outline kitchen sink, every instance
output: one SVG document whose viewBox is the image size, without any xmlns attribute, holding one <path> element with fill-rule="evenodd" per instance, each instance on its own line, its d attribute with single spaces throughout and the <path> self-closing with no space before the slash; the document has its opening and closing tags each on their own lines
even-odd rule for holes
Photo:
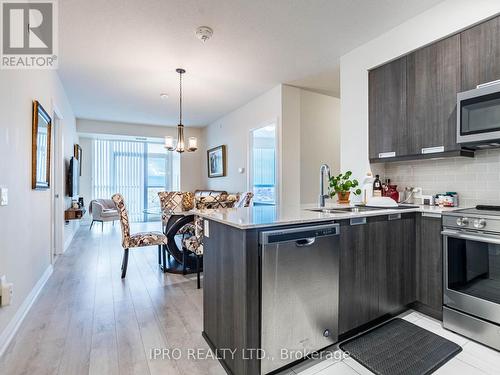
<svg viewBox="0 0 500 375">
<path fill-rule="evenodd" d="M 354 206 L 356 207 L 335 208 L 321 208 L 309 209 L 309 211 L 327 213 L 340 213 L 353 212 L 353 213 L 369 211 L 375 210 L 379 210 L 382 208 L 374 207 Z"/>
<path fill-rule="evenodd" d="M 354 212 L 352 213 L 362 212 L 376 210 L 384 209 L 383 208 L 377 207 L 358 206 L 353 206 L 355 207 L 340 208 L 337 210 L 344 212 Z"/>
<path fill-rule="evenodd" d="M 343 211 L 339 209 L 320 208 L 319 208 L 315 209 L 308 209 L 308 211 L 324 213 L 344 213 L 347 211 Z"/>
</svg>

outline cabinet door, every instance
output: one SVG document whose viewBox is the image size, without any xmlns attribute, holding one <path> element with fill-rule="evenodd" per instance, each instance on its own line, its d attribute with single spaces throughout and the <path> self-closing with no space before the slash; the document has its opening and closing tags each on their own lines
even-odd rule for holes
<svg viewBox="0 0 500 375">
<path fill-rule="evenodd" d="M 442 245 L 442 239 L 441 230 L 442 226 L 440 218 L 424 217 L 420 217 L 417 230 L 418 240 L 416 263 L 417 283 L 417 300 L 436 311 L 438 315 L 442 312 L 443 296 L 443 268 Z"/>
<path fill-rule="evenodd" d="M 460 90 L 460 35 L 453 36 L 411 53 L 407 58 L 407 116 L 410 144 L 409 153 L 415 155 L 421 154 L 423 149 L 443 147 L 445 152 L 461 149 L 456 142 L 456 110 L 457 94 Z"/>
<path fill-rule="evenodd" d="M 408 146 L 408 138 L 406 122 L 406 57 L 404 57 L 377 68 L 369 72 L 369 153 L 370 159 L 377 159 L 385 153 L 393 153 L 397 156 L 407 155 Z"/>
<path fill-rule="evenodd" d="M 373 229 L 375 230 L 374 239 L 370 238 L 372 242 L 375 240 L 379 243 L 383 244 L 377 253 L 377 261 L 379 296 L 379 316 L 390 313 L 394 313 L 404 308 L 406 305 L 415 301 L 415 274 L 414 270 L 415 258 L 415 216 L 411 214 L 409 215 L 403 215 L 400 219 L 390 220 L 378 223 L 378 227 Z"/>
<path fill-rule="evenodd" d="M 462 79 L 462 90 L 464 91 L 476 88 L 477 85 L 488 82 L 500 79 L 500 17 L 495 18 L 464 31 L 461 33 Z"/>
<path fill-rule="evenodd" d="M 369 322 L 377 317 L 378 303 L 378 299 L 375 282 L 376 275 L 374 253 L 370 245 L 368 234 L 368 224 L 364 224 L 351 226 L 348 221 L 341 223 L 341 228 L 340 241 L 341 245 L 340 258 L 339 313 L 339 333 L 341 334 Z"/>
</svg>

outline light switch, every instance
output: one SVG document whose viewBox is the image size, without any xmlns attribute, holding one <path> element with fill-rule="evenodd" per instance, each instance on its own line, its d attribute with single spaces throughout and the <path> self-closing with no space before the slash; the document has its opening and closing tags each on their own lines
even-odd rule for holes
<svg viewBox="0 0 500 375">
<path fill-rule="evenodd" d="M 8 205 L 8 189 L 5 187 L 0 187 L 0 206 L 4 206 Z"/>
</svg>

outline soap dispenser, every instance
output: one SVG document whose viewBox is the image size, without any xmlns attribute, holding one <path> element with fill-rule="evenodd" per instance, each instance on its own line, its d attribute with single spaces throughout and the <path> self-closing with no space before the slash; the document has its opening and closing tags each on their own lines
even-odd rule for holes
<svg viewBox="0 0 500 375">
<path fill-rule="evenodd" d="M 373 196 L 373 184 L 374 180 L 373 176 L 371 172 L 367 172 L 365 176 L 364 177 L 362 184 L 362 203 L 365 204 L 367 203 L 369 199 Z"/>
</svg>

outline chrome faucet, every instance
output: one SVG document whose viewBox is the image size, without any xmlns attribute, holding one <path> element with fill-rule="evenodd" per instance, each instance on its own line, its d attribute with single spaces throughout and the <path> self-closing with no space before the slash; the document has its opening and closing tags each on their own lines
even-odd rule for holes
<svg viewBox="0 0 500 375">
<path fill-rule="evenodd" d="M 322 164 L 320 168 L 320 185 L 319 202 L 319 207 L 325 207 L 325 199 L 329 197 L 329 195 L 324 193 L 324 178 L 325 172 L 327 175 L 329 180 L 331 176 L 331 175 L 329 166 L 326 164 Z"/>
</svg>

